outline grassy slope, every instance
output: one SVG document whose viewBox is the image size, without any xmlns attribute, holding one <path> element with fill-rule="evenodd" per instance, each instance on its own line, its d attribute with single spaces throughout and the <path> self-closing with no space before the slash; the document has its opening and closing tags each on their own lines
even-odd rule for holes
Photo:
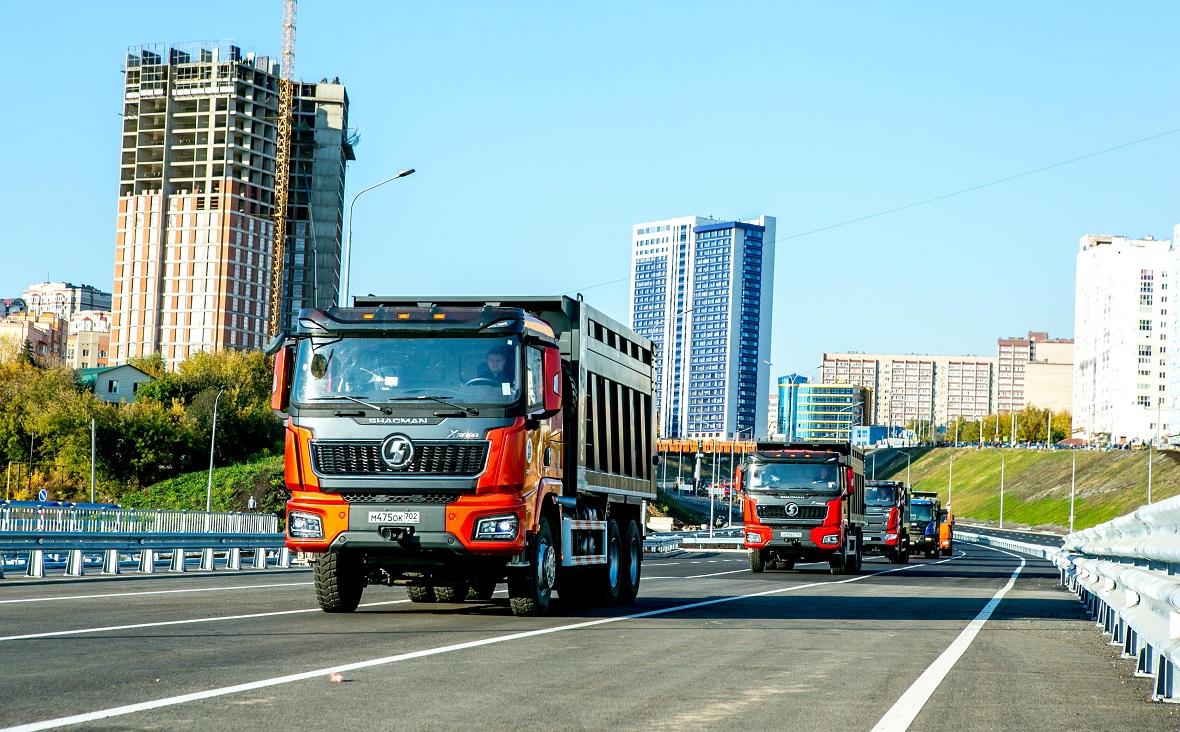
<svg viewBox="0 0 1180 732">
<path fill-rule="evenodd" d="M 283 480 L 283 457 L 279 455 L 258 455 L 245 462 L 213 469 L 212 510 L 217 511 L 247 511 L 249 498 L 253 496 L 258 503 L 257 511 L 283 515 L 287 493 Z M 208 483 L 208 471 L 199 471 L 181 475 L 120 497 L 119 502 L 126 507 L 183 510 L 204 510 Z"/>
<path fill-rule="evenodd" d="M 1005 449 L 1004 454 L 1004 523 L 1061 530 L 1068 529 L 1071 474 L 1071 460 L 1076 457 L 1075 529 L 1086 528 L 1127 513 L 1146 503 L 1147 451 L 1046 451 Z M 916 490 L 937 491 L 945 503 L 948 491 L 948 470 L 953 456 L 953 488 L 951 498 L 954 514 L 959 517 L 984 521 L 999 519 L 1000 453 L 995 450 L 941 448 L 930 450 L 912 461 L 911 476 Z M 1180 457 L 1172 452 L 1153 452 L 1152 501 L 1180 494 Z M 906 469 L 904 459 L 888 478 L 906 480 Z"/>
</svg>

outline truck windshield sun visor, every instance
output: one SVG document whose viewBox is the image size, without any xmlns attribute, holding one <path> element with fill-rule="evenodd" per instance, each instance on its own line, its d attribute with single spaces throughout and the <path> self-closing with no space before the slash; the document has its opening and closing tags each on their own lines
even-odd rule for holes
<svg viewBox="0 0 1180 732">
<path fill-rule="evenodd" d="M 475 415 L 477 411 L 471 405 L 506 406 L 518 403 L 522 393 L 523 356 L 519 335 L 505 335 L 464 337 L 374 336 L 306 338 L 300 340 L 295 362 L 292 396 L 295 402 L 305 404 L 346 400 L 388 413 L 379 405 L 397 402 L 435 402 Z"/>
<path fill-rule="evenodd" d="M 750 466 L 748 489 L 755 491 L 769 491 L 806 490 L 827 492 L 839 489 L 839 466 L 833 463 L 810 463 L 770 463 L 754 464 Z"/>
</svg>

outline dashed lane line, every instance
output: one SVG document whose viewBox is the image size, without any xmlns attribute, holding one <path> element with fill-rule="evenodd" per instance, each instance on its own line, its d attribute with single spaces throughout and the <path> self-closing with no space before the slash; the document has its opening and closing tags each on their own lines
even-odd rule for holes
<svg viewBox="0 0 1180 732">
<path fill-rule="evenodd" d="M 916 569 L 952 561 L 958 557 L 920 565 L 900 566 L 870 574 L 854 576 L 846 579 L 789 586 L 753 593 L 723 597 L 621 616 L 611 617 L 492 637 L 319 669 L 228 686 L 85 713 L 2 728 L 0 732 L 36 732 L 126 715 L 249 691 L 323 677 L 333 673 L 342 673 L 387 665 L 399 662 L 475 648 L 621 622 L 660 616 L 694 609 L 817 587 L 847 584 L 890 573 Z"/>
<path fill-rule="evenodd" d="M 1027 565 L 1024 558 L 1006 551 L 984 546 L 984 547 L 1019 559 L 1020 563 L 1012 573 L 1006 585 L 999 590 L 960 634 L 916 680 L 873 728 L 870 732 L 906 732 L 931 696 L 973 641 L 1007 593 L 1014 585 L 1020 572 Z"/>
<path fill-rule="evenodd" d="M 223 587 L 195 588 L 145 591 L 138 591 L 55 597 L 28 598 L 0 600 L 0 604 L 43 602 L 88 599 L 111 598 L 119 598 L 135 596 L 227 591 L 271 588 L 276 587 L 287 587 L 312 585 L 312 582 L 297 582 Z"/>
</svg>

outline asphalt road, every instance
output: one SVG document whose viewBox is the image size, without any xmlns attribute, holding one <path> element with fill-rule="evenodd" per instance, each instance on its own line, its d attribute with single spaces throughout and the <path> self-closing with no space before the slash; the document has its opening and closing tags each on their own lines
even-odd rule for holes
<svg viewBox="0 0 1180 732">
<path fill-rule="evenodd" d="M 171 575 L 0 580 L 0 728 L 45 721 L 41 729 L 59 728 L 74 715 L 90 715 L 79 730 L 643 729 L 842 730 L 1175 730 L 1179 717 L 1172 706 L 1149 704 L 1150 681 L 1136 678 L 1083 613 L 1077 600 L 1059 587 L 1050 564 L 964 544 L 954 557 L 896 567 L 872 558 L 859 577 L 832 577 L 816 565 L 792 572 L 749 573 L 744 554 L 714 552 L 647 558 L 640 598 L 633 607 L 572 612 L 539 619 L 513 618 L 501 591 L 491 604 L 412 605 L 401 588 L 369 587 L 356 614 L 331 616 L 315 609 L 308 570 L 277 570 Z M 1015 580 L 985 623 L 972 622 L 1020 569 Z"/>
</svg>

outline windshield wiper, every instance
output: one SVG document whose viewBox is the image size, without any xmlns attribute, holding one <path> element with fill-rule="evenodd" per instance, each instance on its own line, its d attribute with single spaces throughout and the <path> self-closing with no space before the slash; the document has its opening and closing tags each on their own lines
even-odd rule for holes
<svg viewBox="0 0 1180 732">
<path fill-rule="evenodd" d="M 388 401 L 417 401 L 430 400 L 462 411 L 468 415 L 472 416 L 476 416 L 480 413 L 476 409 L 456 403 L 434 395 L 422 395 L 418 396 L 412 396 L 393 398 Z"/>
<path fill-rule="evenodd" d="M 392 409 L 385 407 L 381 407 L 370 403 L 363 398 L 347 395 L 335 395 L 319 397 L 318 400 L 349 400 L 388 415 L 392 413 Z"/>
</svg>

